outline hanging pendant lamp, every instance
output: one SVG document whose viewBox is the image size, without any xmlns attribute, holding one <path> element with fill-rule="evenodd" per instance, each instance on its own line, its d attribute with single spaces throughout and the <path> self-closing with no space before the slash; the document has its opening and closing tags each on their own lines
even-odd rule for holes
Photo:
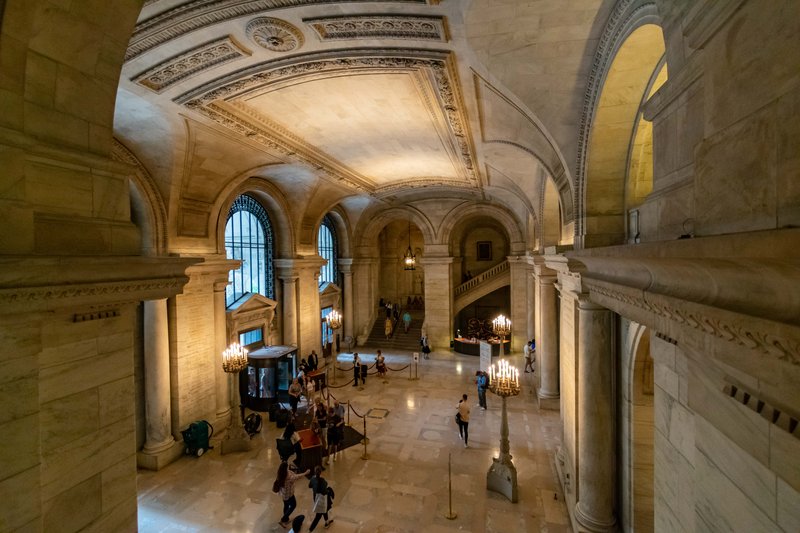
<svg viewBox="0 0 800 533">
<path fill-rule="evenodd" d="M 415 270 L 416 260 L 411 247 L 410 236 L 411 228 L 409 219 L 408 228 L 408 247 L 404 255 L 404 270 Z"/>
</svg>

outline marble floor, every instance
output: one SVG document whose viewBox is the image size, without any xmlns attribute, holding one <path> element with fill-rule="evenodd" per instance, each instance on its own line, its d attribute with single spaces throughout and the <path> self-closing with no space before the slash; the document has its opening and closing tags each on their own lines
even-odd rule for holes
<svg viewBox="0 0 800 533">
<path fill-rule="evenodd" d="M 417 380 L 409 380 L 409 370 L 389 373 L 388 384 L 371 375 L 363 389 L 343 385 L 351 376 L 340 371 L 330 392 L 341 400 L 349 400 L 360 414 L 376 409 L 367 419 L 368 459 L 362 459 L 363 445 L 344 450 L 343 459 L 330 463 L 324 475 L 337 494 L 330 516 L 335 520 L 327 531 L 361 533 L 535 532 L 570 532 L 571 528 L 552 460 L 559 437 L 559 413 L 538 410 L 532 388 L 532 374 L 525 374 L 522 393 L 508 401 L 511 452 L 519 479 L 519 502 L 513 505 L 504 496 L 486 490 L 486 473 L 499 448 L 501 410 L 499 398 L 487 392 L 488 411 L 478 409 L 474 377 L 479 358 L 446 352 L 434 352 L 428 360 L 420 360 Z M 280 431 L 265 418 L 265 428 L 253 438 L 251 451 L 220 456 L 218 447 L 199 458 L 183 457 L 159 472 L 140 471 L 138 478 L 139 532 L 286 532 L 279 524 L 282 501 L 270 490 L 279 462 L 274 442 Z M 455 407 L 462 393 L 467 393 L 472 406 L 469 448 L 463 448 L 454 419 Z M 305 532 L 311 522 L 311 492 L 301 480 L 296 487 L 299 513 L 306 514 Z M 410 353 L 385 353 L 389 368 L 401 368 L 411 361 Z M 458 516 L 449 521 L 448 457 L 452 465 L 452 509 Z M 359 351 L 366 363 L 374 362 L 374 348 Z M 339 354 L 339 367 L 349 368 L 352 355 Z M 351 415 L 351 422 L 360 432 L 364 422 Z M 522 369 L 521 356 L 511 357 L 512 363 Z"/>
</svg>

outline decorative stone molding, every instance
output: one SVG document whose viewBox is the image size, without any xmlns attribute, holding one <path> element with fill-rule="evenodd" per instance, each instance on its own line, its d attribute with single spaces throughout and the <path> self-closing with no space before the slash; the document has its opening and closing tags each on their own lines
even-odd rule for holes
<svg viewBox="0 0 800 533">
<path fill-rule="evenodd" d="M 647 293 L 641 291 L 639 297 L 633 296 L 632 293 L 614 289 L 610 284 L 593 280 L 584 279 L 583 283 L 587 286 L 591 294 L 597 294 L 643 310 L 690 328 L 762 353 L 793 365 L 800 365 L 800 341 L 757 330 L 753 328 L 734 323 L 728 320 L 705 313 L 700 309 L 694 310 L 693 306 L 685 305 L 680 307 L 648 297 Z"/>
<path fill-rule="evenodd" d="M 138 23 L 130 40 L 124 60 L 128 61 L 153 48 L 187 33 L 232 19 L 273 10 L 300 6 L 341 4 L 343 0 L 193 0 L 177 6 Z M 385 0 L 389 3 L 410 4 L 426 4 L 426 0 Z M 375 0 L 346 0 L 350 3 L 369 3 Z M 430 3 L 438 3 L 438 0 L 430 0 Z"/>
<path fill-rule="evenodd" d="M 375 194 L 372 183 L 271 121 L 236 102 L 239 95 L 274 84 L 294 81 L 300 78 L 304 80 L 321 79 L 338 75 L 343 72 L 408 73 L 414 75 L 420 90 L 433 91 L 428 107 L 432 113 L 439 112 L 445 128 L 441 133 L 452 141 L 450 146 L 445 142 L 445 147 L 455 159 L 463 163 L 458 173 L 473 187 L 479 187 L 479 179 L 476 171 L 474 150 L 453 59 L 449 52 L 403 49 L 357 49 L 349 51 L 347 56 L 341 56 L 341 52 L 319 52 L 286 59 L 257 64 L 215 80 L 178 97 L 174 101 L 202 114 L 220 124 L 293 160 L 312 166 L 326 179 L 338 181 L 367 194 Z"/>
<path fill-rule="evenodd" d="M 742 5 L 745 0 L 731 0 L 724 2 L 713 0 L 704 0 L 695 2 L 684 23 L 684 33 L 690 47 L 697 49 L 703 48 L 706 44 Z"/>
<path fill-rule="evenodd" d="M 304 38 L 300 30 L 291 24 L 279 19 L 267 17 L 262 17 L 251 20 L 247 25 L 246 30 L 248 37 L 261 47 L 274 52 L 288 52 L 302 47 L 304 42 Z"/>
<path fill-rule="evenodd" d="M 134 154 L 123 144 L 117 139 L 113 137 L 111 155 L 112 159 L 123 162 L 135 167 L 137 171 L 133 179 L 146 199 L 147 203 L 153 214 L 154 238 L 156 252 L 160 254 L 167 253 L 167 234 L 168 236 L 166 206 L 157 185 L 149 172 Z"/>
<path fill-rule="evenodd" d="M 73 318 L 73 322 L 83 322 L 87 321 L 100 320 L 108 318 L 112 318 L 120 316 L 120 311 L 117 309 L 110 309 L 106 310 L 99 310 L 91 312 L 74 314 Z"/>
<path fill-rule="evenodd" d="M 598 44 L 587 81 L 587 89 L 584 97 L 579 129 L 575 175 L 574 203 L 575 213 L 575 230 L 576 242 L 582 238 L 585 230 L 585 221 L 586 167 L 588 163 L 588 145 L 596 108 L 608 70 L 619 47 L 631 30 L 646 22 L 658 20 L 657 8 L 653 0 L 619 0 L 610 15 Z"/>
<path fill-rule="evenodd" d="M 797 417 L 785 412 L 766 401 L 757 397 L 753 392 L 747 390 L 740 385 L 735 385 L 731 383 L 726 383 L 722 390 L 724 394 L 737 401 L 755 412 L 767 420 L 772 424 L 782 429 L 792 435 L 796 438 L 800 439 L 800 431 L 797 431 L 798 423 Z"/>
<path fill-rule="evenodd" d="M 131 80 L 157 93 L 161 93 L 169 87 L 204 70 L 227 63 L 244 56 L 250 55 L 250 52 L 237 43 L 230 35 L 204 44 L 185 53 L 167 60 L 136 76 Z"/>
<path fill-rule="evenodd" d="M 319 36 L 320 40 L 367 39 L 402 39 L 425 40 L 447 42 L 448 38 L 444 20 L 440 17 L 433 17 L 398 15 L 366 15 L 358 16 L 323 17 L 303 19 Z"/>
</svg>

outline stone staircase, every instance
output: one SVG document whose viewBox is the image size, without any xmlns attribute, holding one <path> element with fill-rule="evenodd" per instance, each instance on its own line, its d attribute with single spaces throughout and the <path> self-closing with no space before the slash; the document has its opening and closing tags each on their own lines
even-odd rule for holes
<svg viewBox="0 0 800 533">
<path fill-rule="evenodd" d="M 384 331 L 385 314 L 381 309 L 380 312 L 374 323 L 367 340 L 365 346 L 378 348 L 389 351 L 419 351 L 420 347 L 419 340 L 420 340 L 422 324 L 424 320 L 424 311 L 418 310 L 409 311 L 412 317 L 410 328 L 408 333 L 404 333 L 402 318 L 397 322 L 393 333 L 388 342 L 385 338 Z"/>
<path fill-rule="evenodd" d="M 507 260 L 506 260 L 485 271 L 464 283 L 458 286 L 454 290 L 454 294 L 453 313 L 456 314 L 469 304 L 490 293 L 502 287 L 510 284 L 510 266 Z"/>
</svg>

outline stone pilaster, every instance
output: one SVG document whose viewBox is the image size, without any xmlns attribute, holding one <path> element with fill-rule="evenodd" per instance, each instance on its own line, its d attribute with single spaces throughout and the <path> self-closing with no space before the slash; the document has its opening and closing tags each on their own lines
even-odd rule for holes
<svg viewBox="0 0 800 533">
<path fill-rule="evenodd" d="M 319 284 L 319 271 L 325 260 L 318 256 L 308 258 L 286 259 L 279 259 L 274 262 L 278 270 L 278 277 L 283 281 L 283 344 L 297 346 L 300 354 L 308 354 L 312 349 L 321 354 L 321 334 Z"/>
<path fill-rule="evenodd" d="M 511 351 L 514 353 L 521 353 L 524 345 L 529 339 L 527 336 L 528 312 L 528 308 L 530 297 L 528 291 L 529 284 L 527 279 L 528 270 L 529 266 L 526 260 L 525 256 L 508 256 L 510 271 L 510 318 L 512 322 L 511 343 Z"/>
<path fill-rule="evenodd" d="M 538 385 L 537 395 L 540 408 L 553 409 L 559 409 L 560 402 L 559 375 L 559 351 L 557 293 L 555 285 L 557 278 L 556 274 L 542 265 L 536 265 L 535 270 L 535 298 L 536 312 L 535 323 L 537 328 L 535 333 L 536 347 L 535 357 L 538 377 L 537 381 Z"/>
<path fill-rule="evenodd" d="M 149 469 L 158 470 L 181 455 L 182 450 L 173 437 L 171 429 L 170 374 L 167 299 L 144 301 L 144 347 L 146 434 L 145 444 L 137 459 L 139 466 Z"/>
<path fill-rule="evenodd" d="M 426 331 L 432 350 L 439 349 L 449 349 L 449 343 L 452 336 L 453 319 L 452 314 L 452 269 L 453 257 L 431 256 L 426 256 L 421 259 L 425 269 L 425 323 Z"/>
<path fill-rule="evenodd" d="M 526 303 L 526 333 L 527 331 L 526 340 L 529 340 L 536 337 L 535 320 L 536 322 L 536 298 L 535 277 L 532 263 L 530 263 L 526 271 L 526 292 L 528 296 Z"/>
<path fill-rule="evenodd" d="M 352 259 L 339 259 L 339 268 L 343 275 L 343 337 L 354 337 L 354 318 L 353 284 Z"/>
<path fill-rule="evenodd" d="M 283 299 L 282 306 L 283 344 L 288 345 L 297 345 L 297 299 L 296 295 L 297 285 L 297 276 L 280 276 L 283 287 L 282 293 Z"/>
<path fill-rule="evenodd" d="M 616 519 L 614 515 L 615 485 L 614 411 L 613 392 L 613 335 L 612 312 L 590 301 L 587 294 L 577 295 L 578 318 L 578 360 L 577 369 L 578 391 L 578 490 L 575 517 L 581 529 L 592 532 L 615 531 Z"/>
<path fill-rule="evenodd" d="M 215 370 L 216 412 L 216 422 L 214 426 L 220 430 L 227 427 L 230 422 L 231 409 L 229 397 L 231 393 L 228 375 L 223 371 L 221 363 L 221 355 L 226 348 L 228 339 L 226 313 L 226 296 L 225 292 L 228 281 L 214 283 L 214 324 L 215 330 L 214 355 L 220 363 Z"/>
</svg>

